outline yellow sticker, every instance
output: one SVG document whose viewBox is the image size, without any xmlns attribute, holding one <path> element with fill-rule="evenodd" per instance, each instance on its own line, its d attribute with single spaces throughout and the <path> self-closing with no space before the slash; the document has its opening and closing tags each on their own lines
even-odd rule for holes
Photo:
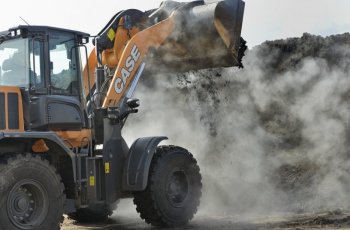
<svg viewBox="0 0 350 230">
<path fill-rule="evenodd" d="M 114 32 L 113 28 L 110 28 L 107 34 L 107 37 L 111 40 L 109 41 L 113 41 L 115 37 L 115 30 Z"/>
<path fill-rule="evenodd" d="M 89 181 L 90 186 L 93 187 L 95 186 L 95 177 L 94 176 L 90 176 Z"/>
<path fill-rule="evenodd" d="M 110 163 L 109 162 L 105 162 L 105 173 L 108 174 L 110 173 Z"/>
</svg>

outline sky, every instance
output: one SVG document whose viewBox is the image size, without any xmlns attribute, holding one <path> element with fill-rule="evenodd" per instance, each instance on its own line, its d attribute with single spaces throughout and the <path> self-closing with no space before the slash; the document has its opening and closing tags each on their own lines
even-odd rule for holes
<svg viewBox="0 0 350 230">
<path fill-rule="evenodd" d="M 245 0 L 246 4 L 242 35 L 248 42 L 248 46 L 252 47 L 261 43 L 266 40 L 272 40 L 290 37 L 299 37 L 305 32 L 313 34 L 326 36 L 328 35 L 349 32 L 350 28 L 350 0 Z M 20 24 L 25 24 L 20 18 L 24 18 L 30 25 L 45 25 L 78 30 L 89 33 L 92 35 L 97 34 L 105 25 L 114 14 L 121 10 L 132 8 L 138 9 L 142 11 L 159 7 L 161 0 L 144 0 L 140 1 L 132 0 L 123 1 L 119 0 L 87 1 L 77 0 L 62 0 L 58 1 L 48 0 L 11 0 L 2 5 L 2 11 L 0 15 L 0 30 L 2 31 Z"/>
</svg>

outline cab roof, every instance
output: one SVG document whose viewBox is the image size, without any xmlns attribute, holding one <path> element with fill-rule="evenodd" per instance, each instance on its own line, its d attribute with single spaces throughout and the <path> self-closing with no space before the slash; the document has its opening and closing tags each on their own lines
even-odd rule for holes
<svg viewBox="0 0 350 230">
<path fill-rule="evenodd" d="M 37 32 L 44 33 L 50 31 L 54 31 L 65 32 L 74 34 L 78 36 L 84 37 L 88 37 L 91 36 L 87 33 L 74 30 L 72 30 L 61 28 L 46 26 L 41 26 L 23 25 L 19 25 L 19 26 L 8 29 L 10 30 L 0 32 L 0 36 L 8 36 L 10 33 L 11 35 L 10 36 L 18 36 L 17 32 L 24 33 L 24 34 L 33 33 L 39 33 Z"/>
</svg>

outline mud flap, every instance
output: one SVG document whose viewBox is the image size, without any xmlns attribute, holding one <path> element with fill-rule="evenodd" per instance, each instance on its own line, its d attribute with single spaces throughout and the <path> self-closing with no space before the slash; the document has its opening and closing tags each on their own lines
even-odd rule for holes
<svg viewBox="0 0 350 230">
<path fill-rule="evenodd" d="M 169 139 L 166 137 L 146 137 L 144 138 L 140 138 L 135 141 L 131 147 L 127 158 L 123 172 L 123 180 L 122 185 L 123 190 L 128 191 L 141 191 L 145 189 L 147 185 L 148 179 L 148 175 L 151 162 L 156 149 L 159 143 L 163 140 Z"/>
</svg>

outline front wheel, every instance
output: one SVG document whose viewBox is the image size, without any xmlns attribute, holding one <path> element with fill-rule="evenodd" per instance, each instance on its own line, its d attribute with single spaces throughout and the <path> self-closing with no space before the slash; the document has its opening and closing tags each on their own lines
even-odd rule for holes
<svg viewBox="0 0 350 230">
<path fill-rule="evenodd" d="M 144 191 L 134 192 L 134 201 L 136 208 L 140 215 L 146 222 L 156 226 L 169 227 L 181 226 L 187 224 L 193 217 L 196 212 L 199 205 L 201 194 L 201 177 L 199 168 L 196 161 L 190 153 L 185 149 L 173 146 L 162 146 L 157 148 L 156 152 L 152 160 L 150 168 L 147 187 Z"/>
<path fill-rule="evenodd" d="M 0 219 L 1 229 L 19 229 L 26 230 L 33 229 L 37 230 L 56 229 L 60 229 L 60 223 L 63 219 L 63 211 L 65 199 L 64 191 L 64 187 L 61 181 L 61 177 L 57 174 L 55 168 L 49 164 L 48 160 L 44 160 L 38 156 L 28 155 L 18 155 L 8 159 L 6 163 L 0 164 Z"/>
</svg>

